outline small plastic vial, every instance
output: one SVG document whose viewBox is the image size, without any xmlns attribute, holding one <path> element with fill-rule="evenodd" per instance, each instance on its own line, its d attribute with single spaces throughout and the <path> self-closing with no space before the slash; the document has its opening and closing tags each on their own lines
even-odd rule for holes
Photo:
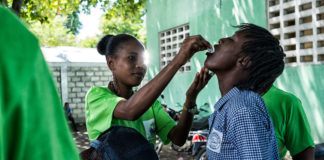
<svg viewBox="0 0 324 160">
<path fill-rule="evenodd" d="M 213 53 L 213 51 L 214 53 L 213 48 L 209 48 L 207 49 L 209 53 Z"/>
</svg>

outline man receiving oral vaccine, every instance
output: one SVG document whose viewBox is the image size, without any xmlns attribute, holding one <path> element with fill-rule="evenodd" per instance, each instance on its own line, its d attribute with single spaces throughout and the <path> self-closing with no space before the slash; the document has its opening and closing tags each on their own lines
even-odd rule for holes
<svg viewBox="0 0 324 160">
<path fill-rule="evenodd" d="M 204 63 L 204 69 L 212 71 L 217 76 L 219 89 L 222 96 L 215 105 L 215 110 L 209 119 L 209 133 L 206 150 L 207 154 L 209 160 L 218 159 L 269 159 L 274 160 L 279 159 L 277 144 L 273 125 L 261 95 L 267 92 L 275 80 L 283 71 L 284 67 L 284 63 L 283 59 L 285 55 L 279 41 L 265 29 L 252 24 L 244 24 L 237 26 L 239 29 L 232 37 L 221 38 L 218 44 L 214 45 L 214 52 L 210 51 L 206 54 L 207 57 Z"/>
</svg>

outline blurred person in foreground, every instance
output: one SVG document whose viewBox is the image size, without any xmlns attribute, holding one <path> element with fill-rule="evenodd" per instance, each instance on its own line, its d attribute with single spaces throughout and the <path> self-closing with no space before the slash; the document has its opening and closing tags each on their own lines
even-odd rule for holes
<svg viewBox="0 0 324 160">
<path fill-rule="evenodd" d="M 53 160 L 72 160 L 79 159 L 78 153 L 67 125 L 57 91 L 53 79 L 40 49 L 38 41 L 34 35 L 26 28 L 14 14 L 7 9 L 0 6 L 0 18 L 1 16 L 0 35 L 0 92 L 0 160 L 22 160 L 36 160 L 40 159 Z"/>
</svg>

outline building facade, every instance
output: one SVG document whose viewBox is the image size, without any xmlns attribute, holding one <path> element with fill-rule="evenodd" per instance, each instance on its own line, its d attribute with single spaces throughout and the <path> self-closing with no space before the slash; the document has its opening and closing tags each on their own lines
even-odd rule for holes
<svg viewBox="0 0 324 160">
<path fill-rule="evenodd" d="M 200 34 L 212 44 L 217 43 L 220 38 L 232 35 L 237 30 L 231 26 L 243 23 L 253 23 L 269 29 L 280 41 L 287 55 L 285 70 L 275 83 L 277 87 L 294 94 L 301 99 L 302 103 L 310 124 L 315 143 L 324 143 L 324 50 L 324 0 L 318 0 L 214 0 L 210 1 L 202 0 L 165 0 L 161 1 L 157 0 L 146 0 L 147 36 L 147 49 L 150 54 L 148 72 L 148 79 L 152 79 L 176 54 L 181 45 L 182 40 L 187 36 Z M 177 106 L 177 103 L 183 104 L 185 99 L 185 94 L 193 79 L 196 72 L 199 72 L 206 57 L 204 51 L 194 55 L 191 59 L 184 67 L 180 69 L 176 75 L 164 91 L 164 100 L 167 105 L 171 107 Z M 200 94 L 197 100 L 198 107 L 206 102 L 213 106 L 221 96 L 218 89 L 218 83 L 215 76 Z"/>
</svg>

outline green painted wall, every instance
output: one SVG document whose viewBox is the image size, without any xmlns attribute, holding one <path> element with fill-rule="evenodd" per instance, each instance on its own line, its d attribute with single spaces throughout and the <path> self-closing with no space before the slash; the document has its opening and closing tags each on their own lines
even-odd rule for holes
<svg viewBox="0 0 324 160">
<path fill-rule="evenodd" d="M 200 34 L 213 45 L 221 38 L 232 35 L 237 30 L 231 26 L 246 22 L 253 23 L 261 26 L 266 27 L 266 0 L 147 0 L 146 5 L 147 13 L 146 17 L 147 29 L 147 48 L 149 53 L 148 76 L 151 80 L 160 71 L 159 60 L 159 33 L 166 30 L 188 23 L 190 27 L 190 35 L 195 35 Z M 324 142 L 324 126 L 323 121 L 324 109 L 322 104 L 324 104 L 324 93 L 322 85 L 324 84 L 324 77 L 320 75 L 320 70 L 324 71 L 324 65 L 319 65 L 313 66 L 294 67 L 287 67 L 283 74 L 279 79 L 277 83 L 278 87 L 296 94 L 302 101 L 311 125 L 313 136 L 316 142 Z M 194 74 L 200 70 L 206 57 L 204 52 L 198 52 L 191 60 L 191 72 L 177 73 L 163 93 L 165 96 L 165 102 L 168 106 L 173 107 L 177 106 L 177 103 L 183 104 L 185 97 L 185 92 L 193 80 Z M 217 77 L 213 77 L 207 86 L 200 94 L 197 100 L 198 107 L 207 101 L 212 107 L 221 96 L 218 87 Z M 310 90 L 312 94 L 308 94 Z M 321 96 L 323 100 L 319 100 Z"/>
</svg>

